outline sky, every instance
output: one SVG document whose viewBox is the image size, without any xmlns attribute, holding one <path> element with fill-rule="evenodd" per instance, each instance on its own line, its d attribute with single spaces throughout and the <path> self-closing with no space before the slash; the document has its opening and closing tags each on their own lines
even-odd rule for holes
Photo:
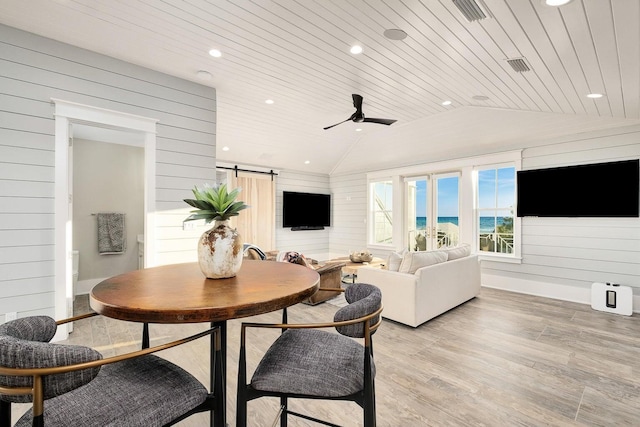
<svg viewBox="0 0 640 427">
<path fill-rule="evenodd" d="M 514 205 L 515 189 L 515 169 L 512 167 L 508 168 L 502 168 L 497 170 L 498 186 L 496 190 L 496 169 L 478 171 L 479 208 L 492 208 L 496 206 L 496 192 L 497 190 L 497 203 L 499 207 L 509 207 Z M 438 216 L 458 216 L 458 177 L 448 177 L 438 179 L 438 198 L 437 202 L 439 210 Z M 427 195 L 426 180 L 421 180 L 416 182 L 416 197 L 417 201 L 416 208 L 416 215 L 419 217 L 426 217 L 426 203 Z"/>
</svg>

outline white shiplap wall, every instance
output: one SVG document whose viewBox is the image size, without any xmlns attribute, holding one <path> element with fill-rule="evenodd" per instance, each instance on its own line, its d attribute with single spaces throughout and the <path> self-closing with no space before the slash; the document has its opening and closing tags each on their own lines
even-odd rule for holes
<svg viewBox="0 0 640 427">
<path fill-rule="evenodd" d="M 5 26 L 0 26 L 0 316 L 9 311 L 17 311 L 20 317 L 38 313 L 54 315 L 54 123 L 52 98 L 158 119 L 156 158 L 156 259 L 159 264 L 177 262 L 187 257 L 194 259 L 196 234 L 182 231 L 182 222 L 188 210 L 182 199 L 189 196 L 194 184 L 215 179 L 216 90 Z"/>
<path fill-rule="evenodd" d="M 329 240 L 336 221 L 335 214 L 336 210 L 335 197 L 332 196 L 331 226 L 321 230 L 309 230 L 293 231 L 289 228 L 282 228 L 282 201 L 283 191 L 289 191 L 313 193 L 331 194 L 329 176 L 322 174 L 312 174 L 285 170 L 280 172 L 276 182 L 276 230 L 275 241 L 277 250 L 294 251 L 302 253 L 307 257 L 322 260 L 329 258 Z"/>
<path fill-rule="evenodd" d="M 522 219 L 522 265 L 482 261 L 483 285 L 497 287 L 529 293 L 586 303 L 590 302 L 590 290 L 592 282 L 613 282 L 634 287 L 634 294 L 640 295 L 640 218 L 533 218 L 527 217 Z M 640 125 L 580 134 L 553 140 L 544 145 L 523 150 L 522 170 L 580 164 L 595 163 L 640 158 Z"/>
<path fill-rule="evenodd" d="M 333 194 L 334 223 L 330 235 L 330 252 L 335 256 L 346 256 L 351 252 L 366 249 L 367 211 L 367 178 L 365 173 L 356 173 L 347 175 L 331 176 L 331 190 Z"/>
</svg>

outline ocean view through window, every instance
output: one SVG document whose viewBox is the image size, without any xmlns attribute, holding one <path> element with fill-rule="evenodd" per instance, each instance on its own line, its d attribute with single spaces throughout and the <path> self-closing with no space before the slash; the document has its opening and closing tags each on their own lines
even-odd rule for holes
<svg viewBox="0 0 640 427">
<path fill-rule="evenodd" d="M 479 229 L 480 233 L 490 233 L 495 232 L 496 226 L 507 226 L 510 217 L 495 217 L 491 216 L 489 217 L 480 217 L 479 224 Z M 443 216 L 445 217 L 438 217 L 438 224 L 450 223 L 458 227 L 458 217 Z M 417 230 L 426 230 L 427 217 L 422 217 L 416 217 L 416 226 Z"/>
<path fill-rule="evenodd" d="M 515 167 L 510 166 L 499 168 L 488 168 L 477 171 L 477 243 L 479 251 L 498 254 L 512 255 L 514 251 L 514 218 L 515 196 Z"/>
</svg>

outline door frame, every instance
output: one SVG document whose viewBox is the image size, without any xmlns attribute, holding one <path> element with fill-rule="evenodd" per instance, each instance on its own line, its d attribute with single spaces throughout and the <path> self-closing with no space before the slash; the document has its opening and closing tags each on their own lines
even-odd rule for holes
<svg viewBox="0 0 640 427">
<path fill-rule="evenodd" d="M 144 205 L 144 225 L 145 267 L 155 265 L 155 251 L 153 250 L 155 241 L 155 220 L 156 130 L 158 120 L 107 109 L 51 98 L 54 107 L 55 129 L 55 202 L 54 211 L 55 215 L 54 226 L 54 317 L 59 320 L 70 316 L 73 310 L 72 269 L 72 212 L 70 212 L 70 187 L 69 158 L 70 128 L 73 123 L 91 125 L 126 131 L 134 131 L 143 133 L 145 154 Z M 53 340 L 67 339 L 68 328 L 59 328 Z"/>
</svg>

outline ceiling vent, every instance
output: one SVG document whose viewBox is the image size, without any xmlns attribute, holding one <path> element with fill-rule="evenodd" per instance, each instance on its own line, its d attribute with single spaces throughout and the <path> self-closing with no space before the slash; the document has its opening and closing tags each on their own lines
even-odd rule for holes
<svg viewBox="0 0 640 427">
<path fill-rule="evenodd" d="M 472 22 L 488 18 L 488 13 L 484 11 L 486 11 L 486 7 L 483 9 L 478 2 L 482 0 L 452 0 L 454 4 L 459 10 L 467 21 Z"/>
<path fill-rule="evenodd" d="M 518 58 L 514 59 L 508 59 L 507 62 L 513 69 L 515 71 L 520 73 L 530 71 L 530 68 L 524 60 L 524 58 Z"/>
</svg>

